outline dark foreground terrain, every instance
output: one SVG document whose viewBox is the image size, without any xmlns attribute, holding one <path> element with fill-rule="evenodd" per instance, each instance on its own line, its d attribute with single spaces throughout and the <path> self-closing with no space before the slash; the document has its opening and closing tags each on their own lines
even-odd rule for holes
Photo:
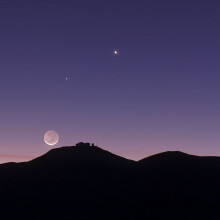
<svg viewBox="0 0 220 220">
<path fill-rule="evenodd" d="M 0 219 L 31 219 L 76 219 L 147 219 L 176 220 L 199 219 L 220 220 L 220 158 L 216 157 L 201 157 L 189 155 L 181 152 L 167 152 L 148 157 L 137 162 L 125 159 L 96 147 L 83 146 L 64 147 L 52 150 L 44 155 L 29 162 L 21 163 L 8 163 L 0 165 Z"/>
</svg>

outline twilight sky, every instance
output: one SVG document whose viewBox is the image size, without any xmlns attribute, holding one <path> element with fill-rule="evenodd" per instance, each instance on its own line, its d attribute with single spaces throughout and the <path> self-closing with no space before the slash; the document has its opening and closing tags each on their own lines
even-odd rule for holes
<svg viewBox="0 0 220 220">
<path fill-rule="evenodd" d="M 11 161 L 25 161 L 43 154 L 52 148 L 43 142 L 44 133 L 52 128 L 60 134 L 60 141 L 53 147 L 69 146 L 81 141 L 92 142 L 105 149 L 119 155 L 136 160 L 160 152 L 170 150 L 178 150 L 197 155 L 213 155 L 220 156 L 220 27 L 220 4 L 218 0 L 166 0 L 61 0 L 13 0 L 0 0 L 0 121 L 0 163 Z M 118 55 L 114 55 L 113 50 L 118 50 Z"/>
</svg>

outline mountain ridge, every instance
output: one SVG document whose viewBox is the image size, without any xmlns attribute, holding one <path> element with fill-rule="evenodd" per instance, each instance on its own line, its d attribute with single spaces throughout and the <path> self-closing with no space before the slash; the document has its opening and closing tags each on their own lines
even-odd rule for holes
<svg viewBox="0 0 220 220">
<path fill-rule="evenodd" d="M 220 178 L 218 174 L 220 173 L 220 157 L 202 157 L 175 151 L 165 152 L 148 157 L 138 161 L 133 161 L 116 155 L 95 146 L 84 146 L 82 145 L 52 149 L 42 156 L 28 162 L 16 163 L 7 163 L 0 165 L 0 210 L 2 219 L 99 219 L 163 219 L 167 220 L 174 219 L 220 219 L 220 213 L 218 205 L 220 202 Z"/>
<path fill-rule="evenodd" d="M 180 151 L 166 151 L 148 156 L 136 161 L 137 160 L 128 159 L 122 156 L 115 154 L 96 146 L 78 146 L 74 145 L 76 146 L 64 146 L 57 148 L 50 149 L 49 151 L 42 155 L 31 160 L 24 162 L 8 162 L 0 164 L 0 166 L 4 164 L 4 165 L 9 164 L 7 165 L 26 163 L 33 161 L 34 161 L 45 158 L 49 159 L 49 157 L 55 159 L 59 159 L 64 156 L 68 158 L 72 156 L 75 160 L 78 155 L 81 159 L 86 158 L 94 158 L 95 154 L 91 154 L 100 151 L 98 152 L 106 153 L 114 157 L 115 156 L 122 159 L 132 162 L 139 163 L 149 160 L 156 159 L 164 159 L 162 158 L 172 159 L 172 157 L 181 159 L 186 158 L 184 159 L 191 158 L 198 158 L 203 159 L 208 158 L 212 159 L 216 158 L 216 159 L 220 158 L 220 156 L 201 156 L 190 154 Z M 74 153 L 75 155 L 72 154 Z"/>
</svg>

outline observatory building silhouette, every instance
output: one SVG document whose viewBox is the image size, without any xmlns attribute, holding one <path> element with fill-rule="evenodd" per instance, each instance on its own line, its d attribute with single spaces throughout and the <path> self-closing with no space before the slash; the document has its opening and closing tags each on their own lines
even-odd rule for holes
<svg viewBox="0 0 220 220">
<path fill-rule="evenodd" d="M 95 146 L 93 142 L 90 146 L 90 143 L 86 142 L 88 143 L 80 142 L 75 145 L 79 147 L 81 146 L 84 146 L 91 147 L 89 146 L 94 147 Z"/>
</svg>

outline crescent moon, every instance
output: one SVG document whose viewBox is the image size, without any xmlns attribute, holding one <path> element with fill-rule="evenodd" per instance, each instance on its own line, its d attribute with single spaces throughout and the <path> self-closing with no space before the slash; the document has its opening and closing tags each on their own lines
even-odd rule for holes
<svg viewBox="0 0 220 220">
<path fill-rule="evenodd" d="M 49 145 L 53 145 L 57 144 L 59 140 L 59 136 L 57 132 L 53 130 L 48 130 L 44 135 L 44 139 L 45 143 Z"/>
</svg>

